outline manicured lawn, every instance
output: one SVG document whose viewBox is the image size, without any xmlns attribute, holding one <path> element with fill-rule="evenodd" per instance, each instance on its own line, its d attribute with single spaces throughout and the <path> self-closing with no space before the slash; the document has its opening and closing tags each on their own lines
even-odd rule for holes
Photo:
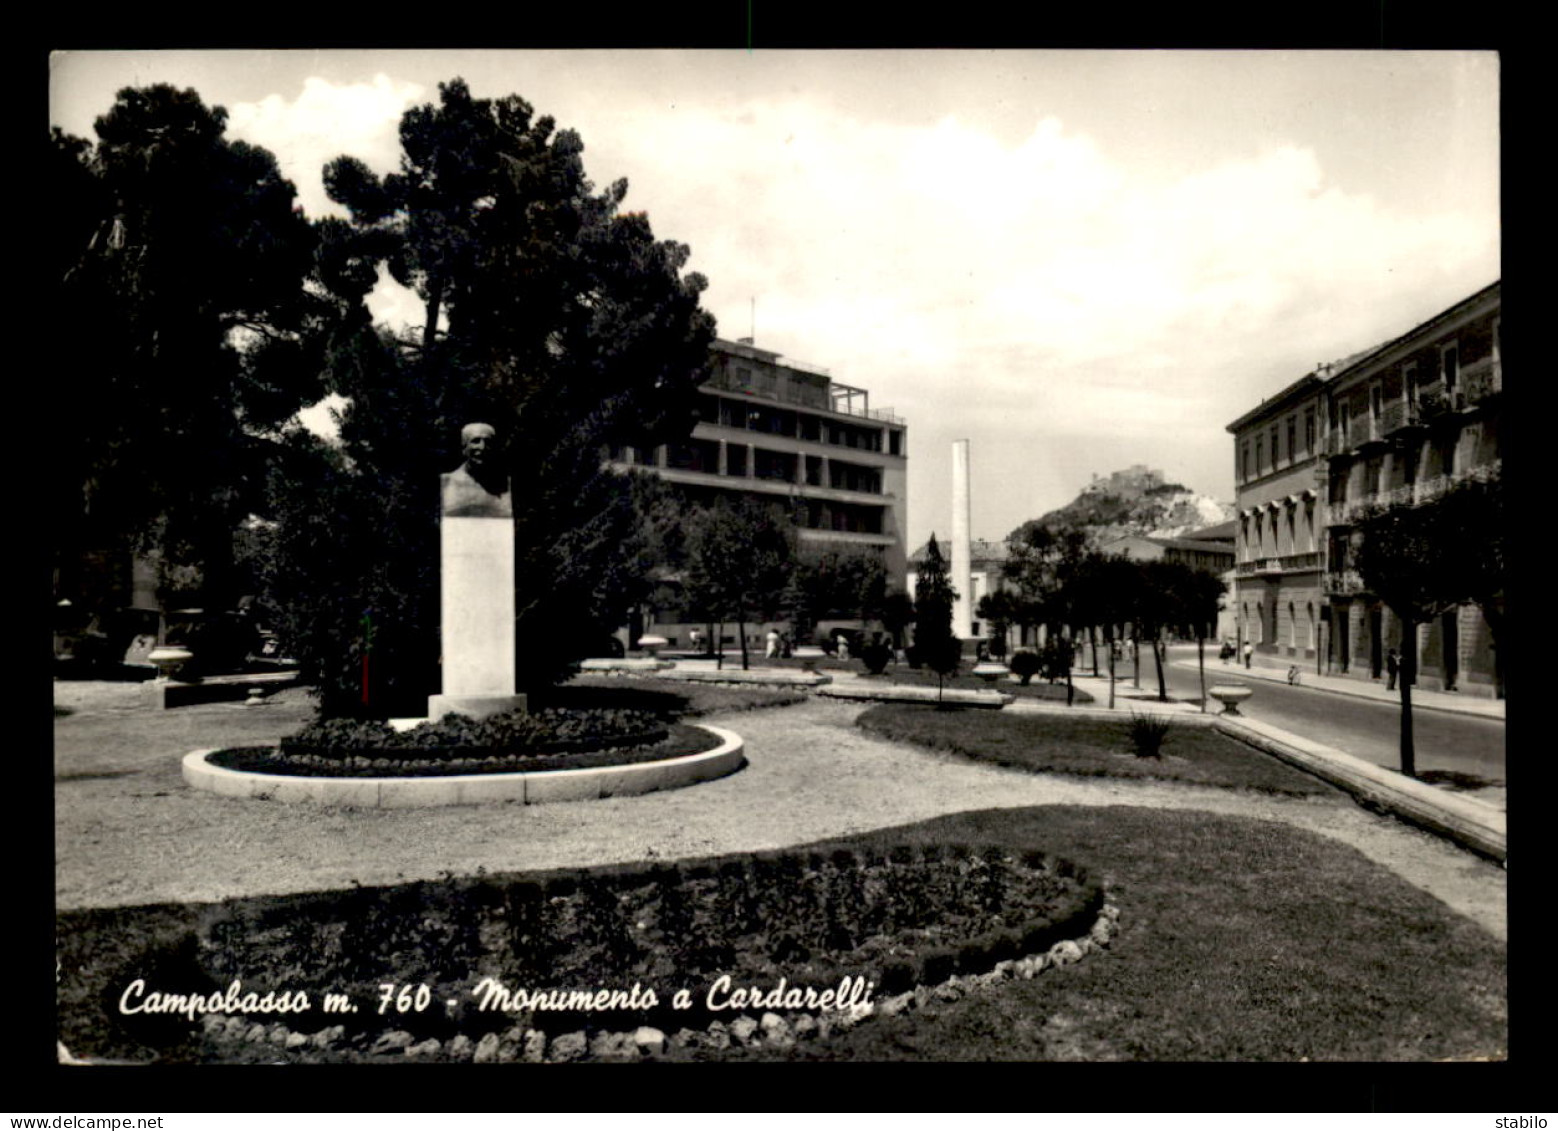
<svg viewBox="0 0 1558 1131">
<path fill-rule="evenodd" d="M 1048 807 L 965 813 L 872 835 L 928 843 L 996 838 L 1012 851 L 1035 849 L 1064 855 L 1108 880 L 1120 912 L 1119 933 L 1106 951 L 1024 981 L 1010 981 L 893 1017 L 876 1017 L 819 1045 L 726 1051 L 720 1059 L 971 1060 L 1351 1061 L 1494 1057 L 1507 1055 L 1506 956 L 1503 943 L 1352 849 L 1301 830 L 1253 819 L 1135 808 Z"/>
<path fill-rule="evenodd" d="M 1336 793 L 1333 787 L 1200 724 L 1177 724 L 1170 732 L 1160 758 L 1135 757 L 1126 722 L 1109 719 L 1009 713 L 941 710 L 932 705 L 890 703 L 873 707 L 859 716 L 859 726 L 893 740 L 909 742 L 1004 766 L 1030 771 L 1141 779 L 1145 778 L 1299 795 Z"/>
</svg>

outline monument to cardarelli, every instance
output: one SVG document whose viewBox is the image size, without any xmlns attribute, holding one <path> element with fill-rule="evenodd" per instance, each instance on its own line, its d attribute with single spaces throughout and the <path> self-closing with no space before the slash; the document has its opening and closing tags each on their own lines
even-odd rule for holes
<svg viewBox="0 0 1558 1131">
<path fill-rule="evenodd" d="M 516 693 L 514 532 L 512 502 L 493 426 L 471 422 L 461 432 L 464 462 L 457 470 L 441 476 L 440 566 L 442 693 L 429 698 L 429 719 L 452 713 L 481 717 L 526 706 L 526 696 Z"/>
</svg>

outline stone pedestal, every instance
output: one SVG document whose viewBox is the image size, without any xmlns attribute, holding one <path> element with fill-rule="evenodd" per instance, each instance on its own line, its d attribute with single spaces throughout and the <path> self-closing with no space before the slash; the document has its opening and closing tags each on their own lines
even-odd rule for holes
<svg viewBox="0 0 1558 1131">
<path fill-rule="evenodd" d="M 429 698 L 429 718 L 435 719 L 452 712 L 481 717 L 526 706 L 526 696 L 516 693 L 515 645 L 514 540 L 512 517 L 455 517 L 445 514 L 441 526 L 441 605 L 442 693 Z"/>
</svg>

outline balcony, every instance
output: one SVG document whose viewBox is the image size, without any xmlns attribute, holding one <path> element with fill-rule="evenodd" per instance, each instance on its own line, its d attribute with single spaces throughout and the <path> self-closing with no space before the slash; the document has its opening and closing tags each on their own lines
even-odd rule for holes
<svg viewBox="0 0 1558 1131">
<path fill-rule="evenodd" d="M 1502 390 L 1501 363 L 1489 356 L 1464 368 L 1460 375 L 1460 404 L 1456 406 L 1467 410 L 1476 408 L 1497 396 Z"/>
<path fill-rule="evenodd" d="M 1375 421 L 1369 416 L 1360 416 L 1349 421 L 1347 432 L 1347 444 L 1350 449 L 1358 448 L 1380 439 L 1380 435 L 1375 426 Z"/>
<path fill-rule="evenodd" d="M 1236 577 L 1273 576 L 1320 568 L 1322 556 L 1317 552 L 1307 552 L 1279 556 L 1258 558 L 1236 563 Z"/>
<path fill-rule="evenodd" d="M 1418 427 L 1422 424 L 1421 416 L 1416 404 L 1398 400 L 1393 400 L 1384 406 L 1381 413 L 1379 430 L 1381 435 L 1387 437 L 1401 430 Z"/>
<path fill-rule="evenodd" d="M 1366 591 L 1360 575 L 1355 570 L 1343 569 L 1326 573 L 1323 584 L 1324 592 L 1329 596 L 1353 596 Z"/>
</svg>

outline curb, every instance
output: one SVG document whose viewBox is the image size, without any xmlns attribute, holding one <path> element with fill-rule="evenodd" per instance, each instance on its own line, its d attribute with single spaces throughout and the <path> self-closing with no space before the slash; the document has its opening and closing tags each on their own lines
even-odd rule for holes
<svg viewBox="0 0 1558 1131">
<path fill-rule="evenodd" d="M 718 748 L 690 756 L 628 765 L 580 769 L 414 778 L 317 778 L 236 771 L 211 764 L 208 758 L 216 749 L 197 750 L 186 755 L 181 763 L 184 780 L 193 788 L 230 797 L 362 807 L 392 808 L 441 806 L 505 801 L 529 804 L 634 795 L 686 786 L 728 775 L 745 765 L 743 740 L 735 732 L 706 724 L 692 724 L 722 739 Z"/>
<path fill-rule="evenodd" d="M 1401 775 L 1334 748 L 1327 747 L 1265 724 L 1243 719 L 1237 721 L 1221 716 L 1211 716 L 1216 729 L 1351 793 L 1361 805 L 1390 814 L 1453 841 L 1507 867 L 1507 827 L 1505 815 L 1493 807 L 1475 799 L 1446 794 L 1432 786 Z"/>
<path fill-rule="evenodd" d="M 1457 704 L 1426 703 L 1414 697 L 1412 705 L 1414 711 L 1427 710 L 1503 723 L 1507 720 L 1503 716 Z M 1399 698 L 1388 698 L 1351 689 L 1301 682 L 1297 685 L 1304 689 L 1339 695 L 1354 699 L 1378 703 L 1399 708 Z M 1250 678 L 1267 682 L 1287 684 L 1286 675 L 1273 669 L 1261 670 L 1257 668 L 1245 669 L 1241 667 L 1236 678 Z M 1188 670 L 1197 670 L 1197 665 L 1181 660 L 1170 660 L 1171 665 Z M 1441 692 L 1428 692 L 1432 694 L 1444 694 Z"/>
</svg>

